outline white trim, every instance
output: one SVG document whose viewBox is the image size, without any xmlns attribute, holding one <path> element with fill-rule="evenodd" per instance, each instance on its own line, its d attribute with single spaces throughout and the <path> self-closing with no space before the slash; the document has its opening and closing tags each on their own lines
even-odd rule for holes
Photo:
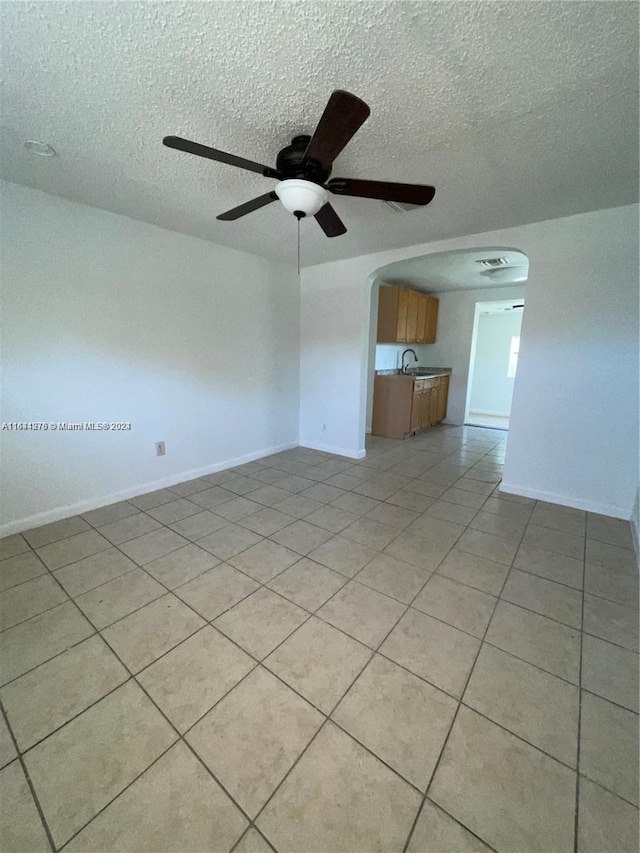
<svg viewBox="0 0 640 853">
<path fill-rule="evenodd" d="M 578 509 L 622 519 L 628 522 L 628 508 L 621 507 L 590 500 L 585 500 L 569 496 L 540 491 L 509 483 L 503 481 L 500 485 L 500 491 L 520 496 Z"/>
<path fill-rule="evenodd" d="M 475 414 L 484 415 L 495 417 L 499 417 L 510 418 L 510 412 L 499 412 L 475 408 L 469 412 L 468 417 L 470 417 Z"/>
<path fill-rule="evenodd" d="M 335 446 L 311 442 L 305 442 L 300 444 L 300 447 L 316 450 L 353 459 L 361 459 L 366 457 L 366 450 L 355 451 L 348 449 Z"/>
<path fill-rule="evenodd" d="M 636 563 L 640 568 L 640 489 L 636 494 L 636 496 L 630 519 L 629 518 L 631 528 L 632 538 L 636 559 Z"/>
<path fill-rule="evenodd" d="M 475 303 L 474 317 L 469 360 L 469 366 L 465 401 L 464 424 L 468 424 L 472 413 L 495 415 L 496 413 L 483 411 L 476 408 L 470 409 L 473 382 L 475 367 L 477 340 L 478 334 L 479 318 L 484 306 L 490 305 L 495 306 L 500 305 L 506 307 L 513 305 L 515 299 L 509 300 L 480 300 Z M 500 413 L 499 416 L 510 417 L 510 411 L 505 414 Z M 518 300 L 525 304 L 525 296 Z"/>
<path fill-rule="evenodd" d="M 479 318 L 481 309 L 481 301 L 476 301 L 474 309 L 474 316 L 469 358 L 469 364 L 465 397 L 465 405 L 463 421 L 465 425 L 469 417 L 470 405 L 475 365 L 475 359 L 477 342 Z"/>
<path fill-rule="evenodd" d="M 129 488 L 120 492 L 86 500 L 71 505 L 60 507 L 10 522 L 0 526 L 0 537 L 27 530 L 67 518 L 121 501 L 204 476 L 253 461 L 300 445 L 295 441 L 268 448 L 198 469 L 194 469 L 159 480 Z"/>
<path fill-rule="evenodd" d="M 640 532 L 636 523 L 636 519 L 632 517 L 630 521 L 631 530 L 632 534 L 632 540 L 634 548 L 636 559 L 636 563 L 640 566 Z"/>
</svg>

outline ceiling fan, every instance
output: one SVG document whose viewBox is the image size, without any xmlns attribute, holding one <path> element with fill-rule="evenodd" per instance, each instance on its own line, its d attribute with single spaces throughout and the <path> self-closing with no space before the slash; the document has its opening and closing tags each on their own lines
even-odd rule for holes
<svg viewBox="0 0 640 853">
<path fill-rule="evenodd" d="M 345 234 L 347 229 L 328 200 L 328 193 L 420 205 L 428 205 L 436 194 L 434 186 L 343 178 L 329 179 L 334 161 L 369 116 L 370 108 L 363 100 L 343 90 L 336 90 L 331 95 L 313 135 L 300 135 L 293 138 L 291 144 L 283 148 L 277 155 L 275 169 L 177 136 L 166 136 L 162 144 L 174 149 L 256 172 L 279 181 L 275 189 L 217 216 L 219 220 L 228 221 L 237 219 L 279 199 L 285 208 L 299 219 L 312 214 L 328 238 Z"/>
</svg>

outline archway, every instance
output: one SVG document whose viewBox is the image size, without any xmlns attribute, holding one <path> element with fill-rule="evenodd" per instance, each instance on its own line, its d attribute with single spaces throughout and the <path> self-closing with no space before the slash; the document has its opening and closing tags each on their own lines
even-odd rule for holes
<svg viewBox="0 0 640 853">
<path fill-rule="evenodd" d="M 469 367 L 476 303 L 524 299 L 528 273 L 528 257 L 517 248 L 501 246 L 485 246 L 475 248 L 428 254 L 405 259 L 377 268 L 369 275 L 367 286 L 370 292 L 368 348 L 366 354 L 365 422 L 361 425 L 364 436 L 371 431 L 374 379 L 378 370 L 399 371 L 401 353 L 409 346 L 414 350 L 421 368 L 451 368 L 448 411 L 445 423 L 464 424 L 469 380 Z M 422 344 L 413 342 L 379 343 L 377 337 L 378 303 L 379 287 L 383 285 L 403 286 L 436 296 L 439 301 L 438 325 L 435 344 Z"/>
</svg>

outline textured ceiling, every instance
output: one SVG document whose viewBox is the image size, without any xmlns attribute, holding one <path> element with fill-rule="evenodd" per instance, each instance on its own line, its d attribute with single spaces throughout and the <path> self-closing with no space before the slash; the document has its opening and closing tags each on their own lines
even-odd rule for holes
<svg viewBox="0 0 640 853">
<path fill-rule="evenodd" d="M 312 132 L 332 89 L 349 89 L 370 104 L 371 116 L 335 164 L 333 175 L 435 184 L 438 190 L 432 206 L 401 215 L 379 202 L 335 197 L 335 206 L 350 232 L 329 241 L 312 220 L 302 224 L 302 265 L 634 202 L 638 185 L 638 5 L 634 2 L 370 2 L 214 0 L 210 2 L 32 2 L 5 0 L 0 4 L 2 61 L 1 174 L 8 180 L 257 254 L 291 262 L 295 261 L 296 221 L 277 203 L 235 222 L 216 222 L 216 214 L 273 188 L 273 180 L 164 148 L 160 140 L 167 134 L 181 135 L 268 164 L 295 133 Z M 26 138 L 52 143 L 60 156 L 48 159 L 29 154 L 22 145 Z"/>
<path fill-rule="evenodd" d="M 411 258 L 393 263 L 378 269 L 376 279 L 388 283 L 403 283 L 426 292 L 437 293 L 456 290 L 483 289 L 508 286 L 523 283 L 515 280 L 528 272 L 528 257 L 521 252 L 506 248 L 480 247 L 476 249 L 444 252 Z M 497 268 L 499 272 L 489 273 L 477 261 L 490 258 L 504 258 L 507 265 Z"/>
</svg>

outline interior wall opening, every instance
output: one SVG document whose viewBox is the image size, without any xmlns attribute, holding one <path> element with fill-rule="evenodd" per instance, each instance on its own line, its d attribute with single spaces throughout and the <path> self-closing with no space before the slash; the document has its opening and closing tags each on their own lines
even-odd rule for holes
<svg viewBox="0 0 640 853">
<path fill-rule="evenodd" d="M 504 302 L 476 302 L 469 369 L 469 376 L 464 424 L 508 430 L 512 398 L 517 369 L 522 321 L 525 301 L 521 299 Z"/>
<path fill-rule="evenodd" d="M 496 372 L 487 378 L 481 368 L 477 372 L 477 391 L 471 399 L 471 353 L 476 350 L 476 307 L 478 303 L 508 306 L 510 313 L 522 320 L 522 309 L 513 309 L 513 305 L 524 305 L 529 266 L 527 255 L 515 248 L 490 246 L 424 255 L 395 262 L 375 270 L 369 277 L 371 289 L 366 381 L 366 416 L 362 425 L 365 434 L 380 435 L 380 399 L 384 393 L 392 400 L 393 420 L 399 421 L 393 437 L 405 437 L 440 423 L 459 425 L 467 424 L 470 410 L 477 419 L 482 412 L 489 421 L 492 414 L 495 418 L 490 427 L 508 428 L 511 394 L 517 369 L 517 354 L 520 332 L 511 334 L 504 379 Z M 421 389 L 441 396 L 426 415 L 428 405 L 422 400 L 423 415 L 410 408 L 419 404 L 416 396 L 408 403 L 410 378 L 425 381 Z M 493 335 L 488 323 L 486 335 L 480 335 L 480 353 L 491 350 Z M 397 396 L 396 380 L 385 377 L 404 377 L 406 392 Z M 443 391 L 435 391 L 437 377 L 446 387 L 446 405 L 442 399 Z M 482 402 L 482 382 L 486 392 L 493 390 L 493 397 Z M 420 386 L 413 385 L 410 390 L 416 393 Z"/>
</svg>

